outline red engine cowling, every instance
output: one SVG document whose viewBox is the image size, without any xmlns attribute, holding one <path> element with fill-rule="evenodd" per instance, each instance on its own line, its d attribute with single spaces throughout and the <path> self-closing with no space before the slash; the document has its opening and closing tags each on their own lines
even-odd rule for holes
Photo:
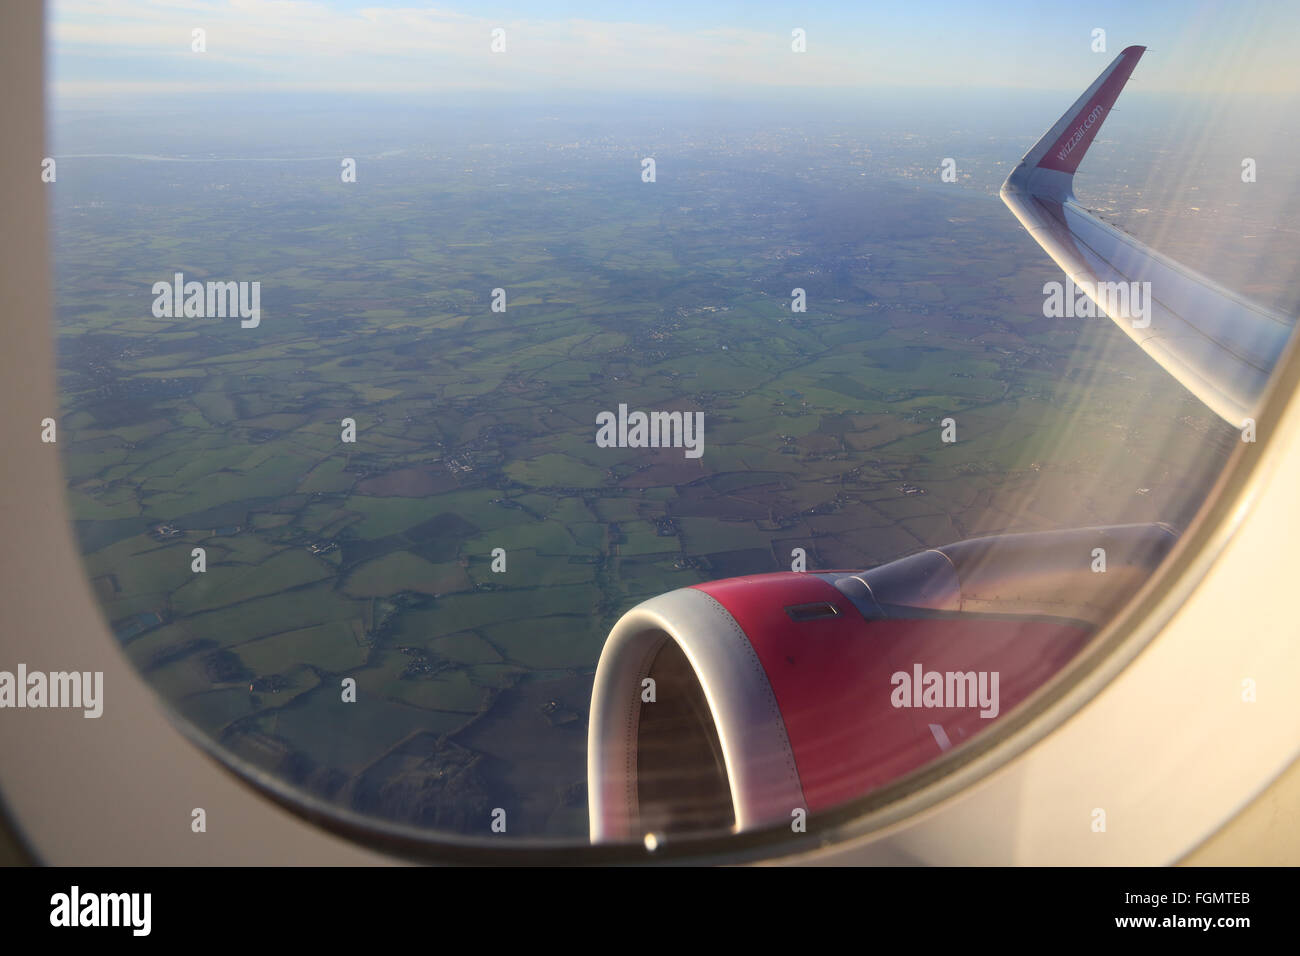
<svg viewBox="0 0 1300 956">
<path fill-rule="evenodd" d="M 789 822 L 797 811 L 816 812 L 859 797 L 972 738 L 1021 702 L 1080 650 L 1100 622 L 1133 593 L 1173 544 L 1176 535 L 1165 525 L 1134 525 L 975 539 L 905 558 L 866 572 L 776 573 L 728 579 L 674 591 L 644 602 L 623 615 L 606 640 L 595 676 L 588 739 L 588 787 L 592 841 L 641 839 L 645 834 L 738 830 Z"/>
</svg>

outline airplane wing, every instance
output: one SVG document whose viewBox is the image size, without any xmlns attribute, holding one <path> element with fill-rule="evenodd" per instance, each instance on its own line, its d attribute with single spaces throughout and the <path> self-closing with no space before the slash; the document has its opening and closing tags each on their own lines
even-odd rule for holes
<svg viewBox="0 0 1300 956">
<path fill-rule="evenodd" d="M 1146 48 L 1132 45 L 1124 50 L 1026 155 L 1001 188 L 1000 196 L 1029 232 L 1101 314 L 1109 316 L 1142 349 L 1212 410 L 1238 429 L 1253 414 L 1271 372 L 1294 327 L 1294 320 L 1254 304 L 1098 219 L 1079 204 L 1073 194 L 1073 175 Z"/>
</svg>

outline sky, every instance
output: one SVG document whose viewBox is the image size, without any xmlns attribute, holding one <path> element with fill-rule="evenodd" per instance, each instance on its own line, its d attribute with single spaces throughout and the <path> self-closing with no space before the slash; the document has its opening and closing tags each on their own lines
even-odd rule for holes
<svg viewBox="0 0 1300 956">
<path fill-rule="evenodd" d="M 1075 90 L 1130 43 L 1150 47 L 1134 84 L 1153 92 L 1300 93 L 1300 58 L 1293 53 L 1300 30 L 1300 4 L 1293 2 L 1195 2 L 1191 0 L 984 3 L 971 0 L 878 3 L 867 0 L 808 4 L 655 0 L 641 4 L 591 2 L 421 3 L 416 0 L 49 0 L 48 13 L 49 80 L 55 97 L 104 94 L 287 91 L 409 92 L 502 91 L 712 92 L 728 96 L 760 96 L 775 89 L 984 88 Z M 792 31 L 805 30 L 806 53 L 792 52 Z M 191 51 L 194 29 L 205 30 L 206 52 Z M 505 52 L 491 52 L 492 30 L 504 30 Z M 1093 51 L 1093 30 L 1105 29 L 1105 52 Z"/>
</svg>

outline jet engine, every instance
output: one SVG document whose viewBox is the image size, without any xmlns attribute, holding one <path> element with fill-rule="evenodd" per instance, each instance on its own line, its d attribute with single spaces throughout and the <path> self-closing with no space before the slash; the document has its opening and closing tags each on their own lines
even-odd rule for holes
<svg viewBox="0 0 1300 956">
<path fill-rule="evenodd" d="M 976 538 L 922 552 L 869 570 L 772 573 L 726 579 L 675 590 L 632 607 L 613 627 L 602 650 L 594 680 L 588 736 L 588 783 L 591 841 L 641 840 L 647 835 L 740 831 L 783 823 L 858 798 L 968 741 L 1015 707 L 1070 660 L 1109 616 L 1140 587 L 1177 539 L 1167 524 L 1141 524 Z"/>
</svg>

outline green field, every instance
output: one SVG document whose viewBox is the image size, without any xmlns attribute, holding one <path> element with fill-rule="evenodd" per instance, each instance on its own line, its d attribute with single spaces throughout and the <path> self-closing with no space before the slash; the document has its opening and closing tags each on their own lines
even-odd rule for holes
<svg viewBox="0 0 1300 956">
<path fill-rule="evenodd" d="M 605 634 L 638 601 L 704 580 L 788 568 L 792 548 L 805 548 L 812 568 L 860 568 L 978 533 L 1190 517 L 1235 437 L 1107 325 L 1043 320 L 1039 290 L 1049 265 L 1028 255 L 1029 242 L 991 197 L 946 192 L 943 203 L 905 183 L 795 167 L 736 172 L 734 153 L 685 161 L 653 189 L 628 188 L 621 163 L 597 151 L 551 169 L 529 151 L 442 154 L 440 145 L 371 165 L 372 179 L 349 194 L 297 167 L 229 163 L 214 188 L 212 164 L 109 163 L 97 174 L 59 176 L 60 449 L 76 533 L 99 601 L 132 660 L 182 716 L 240 756 L 329 801 L 404 822 L 474 830 L 482 806 L 519 806 L 519 833 L 584 836 L 581 807 L 589 686 Z M 174 272 L 261 280 L 265 315 L 257 330 L 226 320 L 154 319 L 148 288 Z M 704 415 L 704 456 L 690 460 L 680 448 L 598 448 L 595 417 L 618 406 Z M 809 312 L 790 312 L 792 287 L 807 288 Z M 490 289 L 507 288 L 507 312 L 490 311 Z M 957 420 L 958 442 L 939 440 L 945 417 Z M 207 571 L 191 571 L 193 548 L 205 549 Z M 356 680 L 357 702 L 342 702 L 343 680 Z M 355 442 L 342 440 L 342 420 L 356 421 Z"/>
</svg>

